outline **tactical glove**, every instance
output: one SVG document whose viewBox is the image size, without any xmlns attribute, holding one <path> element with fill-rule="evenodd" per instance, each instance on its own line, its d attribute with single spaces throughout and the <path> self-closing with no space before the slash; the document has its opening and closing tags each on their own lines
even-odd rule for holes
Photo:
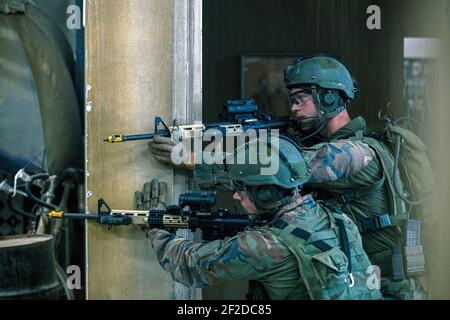
<svg viewBox="0 0 450 320">
<path fill-rule="evenodd" d="M 177 143 L 171 140 L 171 138 L 158 136 L 156 136 L 149 142 L 148 146 L 153 156 L 159 161 L 176 169 L 182 168 L 190 170 L 195 170 L 193 165 L 195 156 L 193 152 L 191 155 L 191 160 L 190 164 L 184 164 L 178 165 L 174 164 L 171 158 L 171 155 Z"/>
<path fill-rule="evenodd" d="M 168 191 L 168 187 L 166 183 L 157 179 L 154 179 L 150 182 L 145 183 L 143 191 L 135 191 L 135 208 L 138 210 L 145 210 L 147 211 L 151 209 L 165 209 Z M 146 236 L 151 229 L 148 225 L 142 225 L 141 230 L 145 232 Z"/>
</svg>

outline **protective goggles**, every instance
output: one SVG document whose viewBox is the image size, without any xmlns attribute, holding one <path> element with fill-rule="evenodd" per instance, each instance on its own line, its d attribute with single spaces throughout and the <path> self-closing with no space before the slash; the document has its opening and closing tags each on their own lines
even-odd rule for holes
<svg viewBox="0 0 450 320">
<path fill-rule="evenodd" d="M 310 100 L 312 97 L 312 91 L 309 89 L 302 89 L 304 90 L 294 92 L 289 95 L 291 103 L 297 105 L 303 104 Z"/>
</svg>

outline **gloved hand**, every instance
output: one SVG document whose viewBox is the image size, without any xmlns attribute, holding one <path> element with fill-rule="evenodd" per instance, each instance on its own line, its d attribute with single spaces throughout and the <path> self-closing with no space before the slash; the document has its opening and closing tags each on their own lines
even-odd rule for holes
<svg viewBox="0 0 450 320">
<path fill-rule="evenodd" d="M 154 138 L 149 142 L 148 146 L 151 152 L 155 158 L 159 161 L 176 169 L 182 168 L 190 170 L 194 170 L 195 166 L 193 165 L 195 156 L 193 152 L 191 156 L 192 161 L 188 164 L 183 164 L 177 165 L 172 162 L 171 158 L 171 154 L 173 150 L 177 143 L 171 140 L 171 138 L 158 136 L 154 136 Z"/>
<path fill-rule="evenodd" d="M 152 181 L 144 184 L 144 191 L 135 191 L 135 208 L 138 210 L 162 209 L 166 209 L 166 203 L 168 192 L 168 187 L 166 183 L 157 179 L 153 179 Z M 141 230 L 145 232 L 146 236 L 148 236 L 148 232 L 152 229 L 147 225 L 142 225 Z"/>
</svg>

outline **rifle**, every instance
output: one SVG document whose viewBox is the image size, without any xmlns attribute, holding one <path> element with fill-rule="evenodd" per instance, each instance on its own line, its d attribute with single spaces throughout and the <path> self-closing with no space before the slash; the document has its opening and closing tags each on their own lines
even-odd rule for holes
<svg viewBox="0 0 450 320">
<path fill-rule="evenodd" d="M 153 228 L 161 228 L 173 231 L 179 229 L 189 229 L 193 232 L 198 229 L 202 230 L 203 234 L 203 240 L 210 241 L 232 236 L 243 230 L 250 225 L 249 215 L 243 213 L 233 212 L 226 209 L 219 209 L 213 212 L 212 208 L 216 203 L 216 192 L 192 191 L 180 195 L 178 205 L 173 205 L 169 206 L 165 209 L 151 209 L 147 211 L 139 210 L 111 210 L 103 198 L 98 199 L 98 214 L 74 213 L 68 213 L 61 211 L 53 211 L 48 214 L 50 218 L 61 218 L 74 219 L 95 220 L 98 224 L 107 225 L 109 230 L 114 226 L 127 225 L 147 225 Z"/>
<path fill-rule="evenodd" d="M 132 135 L 112 135 L 102 141 L 113 143 L 118 143 L 130 141 L 153 139 L 154 136 L 171 137 L 173 141 L 179 142 L 185 139 L 203 137 L 203 133 L 210 129 L 215 129 L 220 131 L 223 137 L 232 137 L 239 136 L 250 129 L 258 130 L 259 129 L 265 129 L 269 131 L 275 129 L 286 131 L 293 123 L 293 119 L 289 117 L 274 119 L 270 114 L 260 115 L 257 113 L 258 107 L 253 99 L 246 99 L 242 100 L 228 100 L 225 105 L 224 110 L 219 116 L 219 122 L 206 124 L 199 122 L 194 124 L 182 125 L 177 125 L 175 120 L 173 127 L 168 127 L 159 116 L 155 117 L 155 133 Z M 160 129 L 161 124 L 164 128 Z"/>
</svg>

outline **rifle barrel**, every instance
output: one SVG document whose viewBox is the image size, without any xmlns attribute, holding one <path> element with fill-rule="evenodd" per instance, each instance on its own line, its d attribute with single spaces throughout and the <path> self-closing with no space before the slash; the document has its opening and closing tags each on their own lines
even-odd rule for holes
<svg viewBox="0 0 450 320">
<path fill-rule="evenodd" d="M 53 211 L 48 214 L 50 218 L 58 218 L 63 219 L 61 218 L 73 219 L 92 220 L 97 220 L 99 216 L 97 215 L 99 214 L 76 213 L 68 213 L 61 211 Z"/>
<path fill-rule="evenodd" d="M 149 140 L 154 138 L 155 134 L 139 134 L 137 135 L 129 135 L 123 136 L 123 142 L 129 141 L 144 140 Z"/>
<path fill-rule="evenodd" d="M 153 139 L 155 135 L 158 135 L 164 137 L 170 137 L 170 133 L 166 130 L 161 130 L 157 132 L 149 134 L 127 135 L 112 135 L 102 140 L 105 142 L 114 143 L 120 143 L 129 141 L 148 140 Z"/>
<path fill-rule="evenodd" d="M 75 219 L 93 220 L 97 220 L 98 219 L 98 215 L 96 214 L 92 214 L 74 213 L 64 213 L 64 218 Z"/>
</svg>

